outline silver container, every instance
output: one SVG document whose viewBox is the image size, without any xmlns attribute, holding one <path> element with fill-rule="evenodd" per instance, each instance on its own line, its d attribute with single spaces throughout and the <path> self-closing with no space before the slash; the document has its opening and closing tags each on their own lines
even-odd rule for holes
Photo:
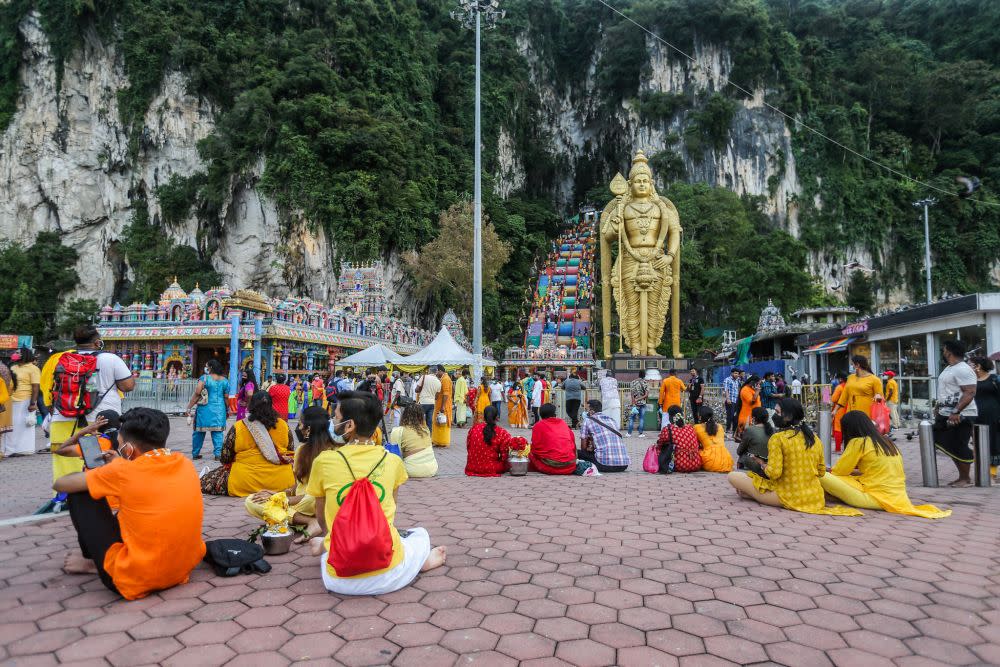
<svg viewBox="0 0 1000 667">
<path fill-rule="evenodd" d="M 262 534 L 262 544 L 265 555 L 280 555 L 288 553 L 290 551 L 294 538 L 294 533 L 290 531 L 285 534 L 278 534 L 274 535 L 266 533 Z"/>
<path fill-rule="evenodd" d="M 510 470 L 510 474 L 513 476 L 525 476 L 528 469 L 528 459 L 512 459 L 509 460 Z"/>
</svg>

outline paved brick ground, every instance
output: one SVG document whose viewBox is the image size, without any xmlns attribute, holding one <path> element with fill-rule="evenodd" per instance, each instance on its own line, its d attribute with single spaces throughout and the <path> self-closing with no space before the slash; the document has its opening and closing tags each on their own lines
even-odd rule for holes
<svg viewBox="0 0 1000 667">
<path fill-rule="evenodd" d="M 656 476 L 636 472 L 585 479 L 542 477 L 478 479 L 464 478 L 464 432 L 456 431 L 456 445 L 439 453 L 441 477 L 410 482 L 400 490 L 399 526 L 426 526 L 435 544 L 449 545 L 449 566 L 420 577 L 411 588 L 376 598 L 342 599 L 324 592 L 316 560 L 301 549 L 273 559 L 270 575 L 221 579 L 199 566 L 190 584 L 132 603 L 117 600 L 95 579 L 61 573 L 61 559 L 74 538 L 65 517 L 0 530 L 0 659 L 17 666 L 76 661 L 97 665 L 339 664 L 716 665 L 734 664 L 851 665 L 1000 664 L 1000 494 L 994 489 L 910 489 L 915 501 L 929 501 L 955 509 L 952 518 L 934 521 L 869 512 L 862 518 L 818 517 L 762 507 L 738 500 L 720 474 Z M 244 535 L 254 526 L 236 498 L 207 498 L 205 539 Z M 49 459 L 43 456 L 0 462 L 6 496 L 44 483 Z M 909 472 L 915 481 L 916 446 L 903 442 Z M 181 450 L 188 431 L 177 420 L 174 435 Z M 8 516 L 25 505 L 7 499 L 0 508 Z M 631 441 L 636 463 L 649 439 Z M 944 482 L 955 474 L 941 461 Z"/>
</svg>

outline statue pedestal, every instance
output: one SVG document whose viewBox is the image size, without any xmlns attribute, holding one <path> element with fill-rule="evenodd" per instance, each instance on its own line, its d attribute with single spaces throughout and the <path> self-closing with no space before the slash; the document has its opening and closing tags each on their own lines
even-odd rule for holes
<svg viewBox="0 0 1000 667">
<path fill-rule="evenodd" d="M 606 367 L 614 373 L 616 379 L 620 382 L 633 380 L 641 376 L 648 380 L 656 380 L 658 375 L 660 380 L 671 369 L 675 369 L 679 372 L 686 371 L 691 367 L 691 361 L 687 359 L 676 359 L 660 356 L 643 356 L 639 357 L 626 353 L 618 353 L 613 355 L 611 359 L 606 361 Z"/>
</svg>

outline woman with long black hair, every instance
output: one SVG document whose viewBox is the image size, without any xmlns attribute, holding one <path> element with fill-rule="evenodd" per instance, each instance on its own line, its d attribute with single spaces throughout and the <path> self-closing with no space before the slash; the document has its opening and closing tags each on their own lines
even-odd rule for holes
<svg viewBox="0 0 1000 667">
<path fill-rule="evenodd" d="M 496 477 L 510 469 L 508 460 L 509 448 L 512 437 L 504 428 L 498 425 L 499 412 L 493 405 L 487 405 L 483 411 L 483 422 L 475 424 L 470 430 L 467 439 L 467 462 L 464 473 L 469 476 L 488 477 Z"/>
<path fill-rule="evenodd" d="M 820 481 L 823 488 L 829 494 L 854 507 L 931 518 L 943 518 L 951 515 L 951 510 L 941 510 L 932 505 L 914 506 L 907 496 L 902 457 L 896 445 L 880 433 L 870 418 L 863 411 L 854 410 L 846 412 L 842 420 L 842 428 L 846 445 L 843 453 L 829 473 L 823 476 Z M 859 474 L 853 475 L 856 468 Z"/>
<path fill-rule="evenodd" d="M 730 472 L 733 468 L 733 458 L 725 446 L 723 429 L 718 425 L 714 418 L 714 411 L 710 406 L 701 405 L 699 412 L 700 423 L 695 424 L 694 429 L 701 449 L 702 469 L 708 472 Z"/>
<path fill-rule="evenodd" d="M 767 477 L 763 477 L 753 472 L 729 472 L 729 481 L 741 497 L 763 504 L 807 513 L 855 516 L 862 514 L 857 510 L 840 506 L 826 507 L 824 492 L 819 480 L 826 472 L 822 447 L 819 440 L 804 421 L 804 411 L 800 401 L 786 397 L 777 404 L 773 418 L 778 430 L 768 441 L 768 460 L 757 459 Z"/>
<path fill-rule="evenodd" d="M 245 418 L 253 395 L 258 388 L 257 380 L 253 371 L 249 366 L 241 372 L 236 399 L 236 418 L 239 420 Z"/>
</svg>

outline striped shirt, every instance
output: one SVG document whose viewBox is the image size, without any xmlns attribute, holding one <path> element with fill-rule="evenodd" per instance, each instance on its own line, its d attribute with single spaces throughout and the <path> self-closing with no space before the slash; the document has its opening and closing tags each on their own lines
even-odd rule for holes
<svg viewBox="0 0 1000 667">
<path fill-rule="evenodd" d="M 727 400 L 734 404 L 738 402 L 739 398 L 740 385 L 739 381 L 730 376 L 724 380 L 723 385 Z"/>
<path fill-rule="evenodd" d="M 595 413 L 586 415 L 581 433 L 581 439 L 592 438 L 594 445 L 594 457 L 601 464 L 607 466 L 628 466 L 630 462 L 627 451 L 620 436 L 615 434 L 611 429 L 617 430 L 616 425 L 612 419 L 603 413 Z"/>
</svg>

